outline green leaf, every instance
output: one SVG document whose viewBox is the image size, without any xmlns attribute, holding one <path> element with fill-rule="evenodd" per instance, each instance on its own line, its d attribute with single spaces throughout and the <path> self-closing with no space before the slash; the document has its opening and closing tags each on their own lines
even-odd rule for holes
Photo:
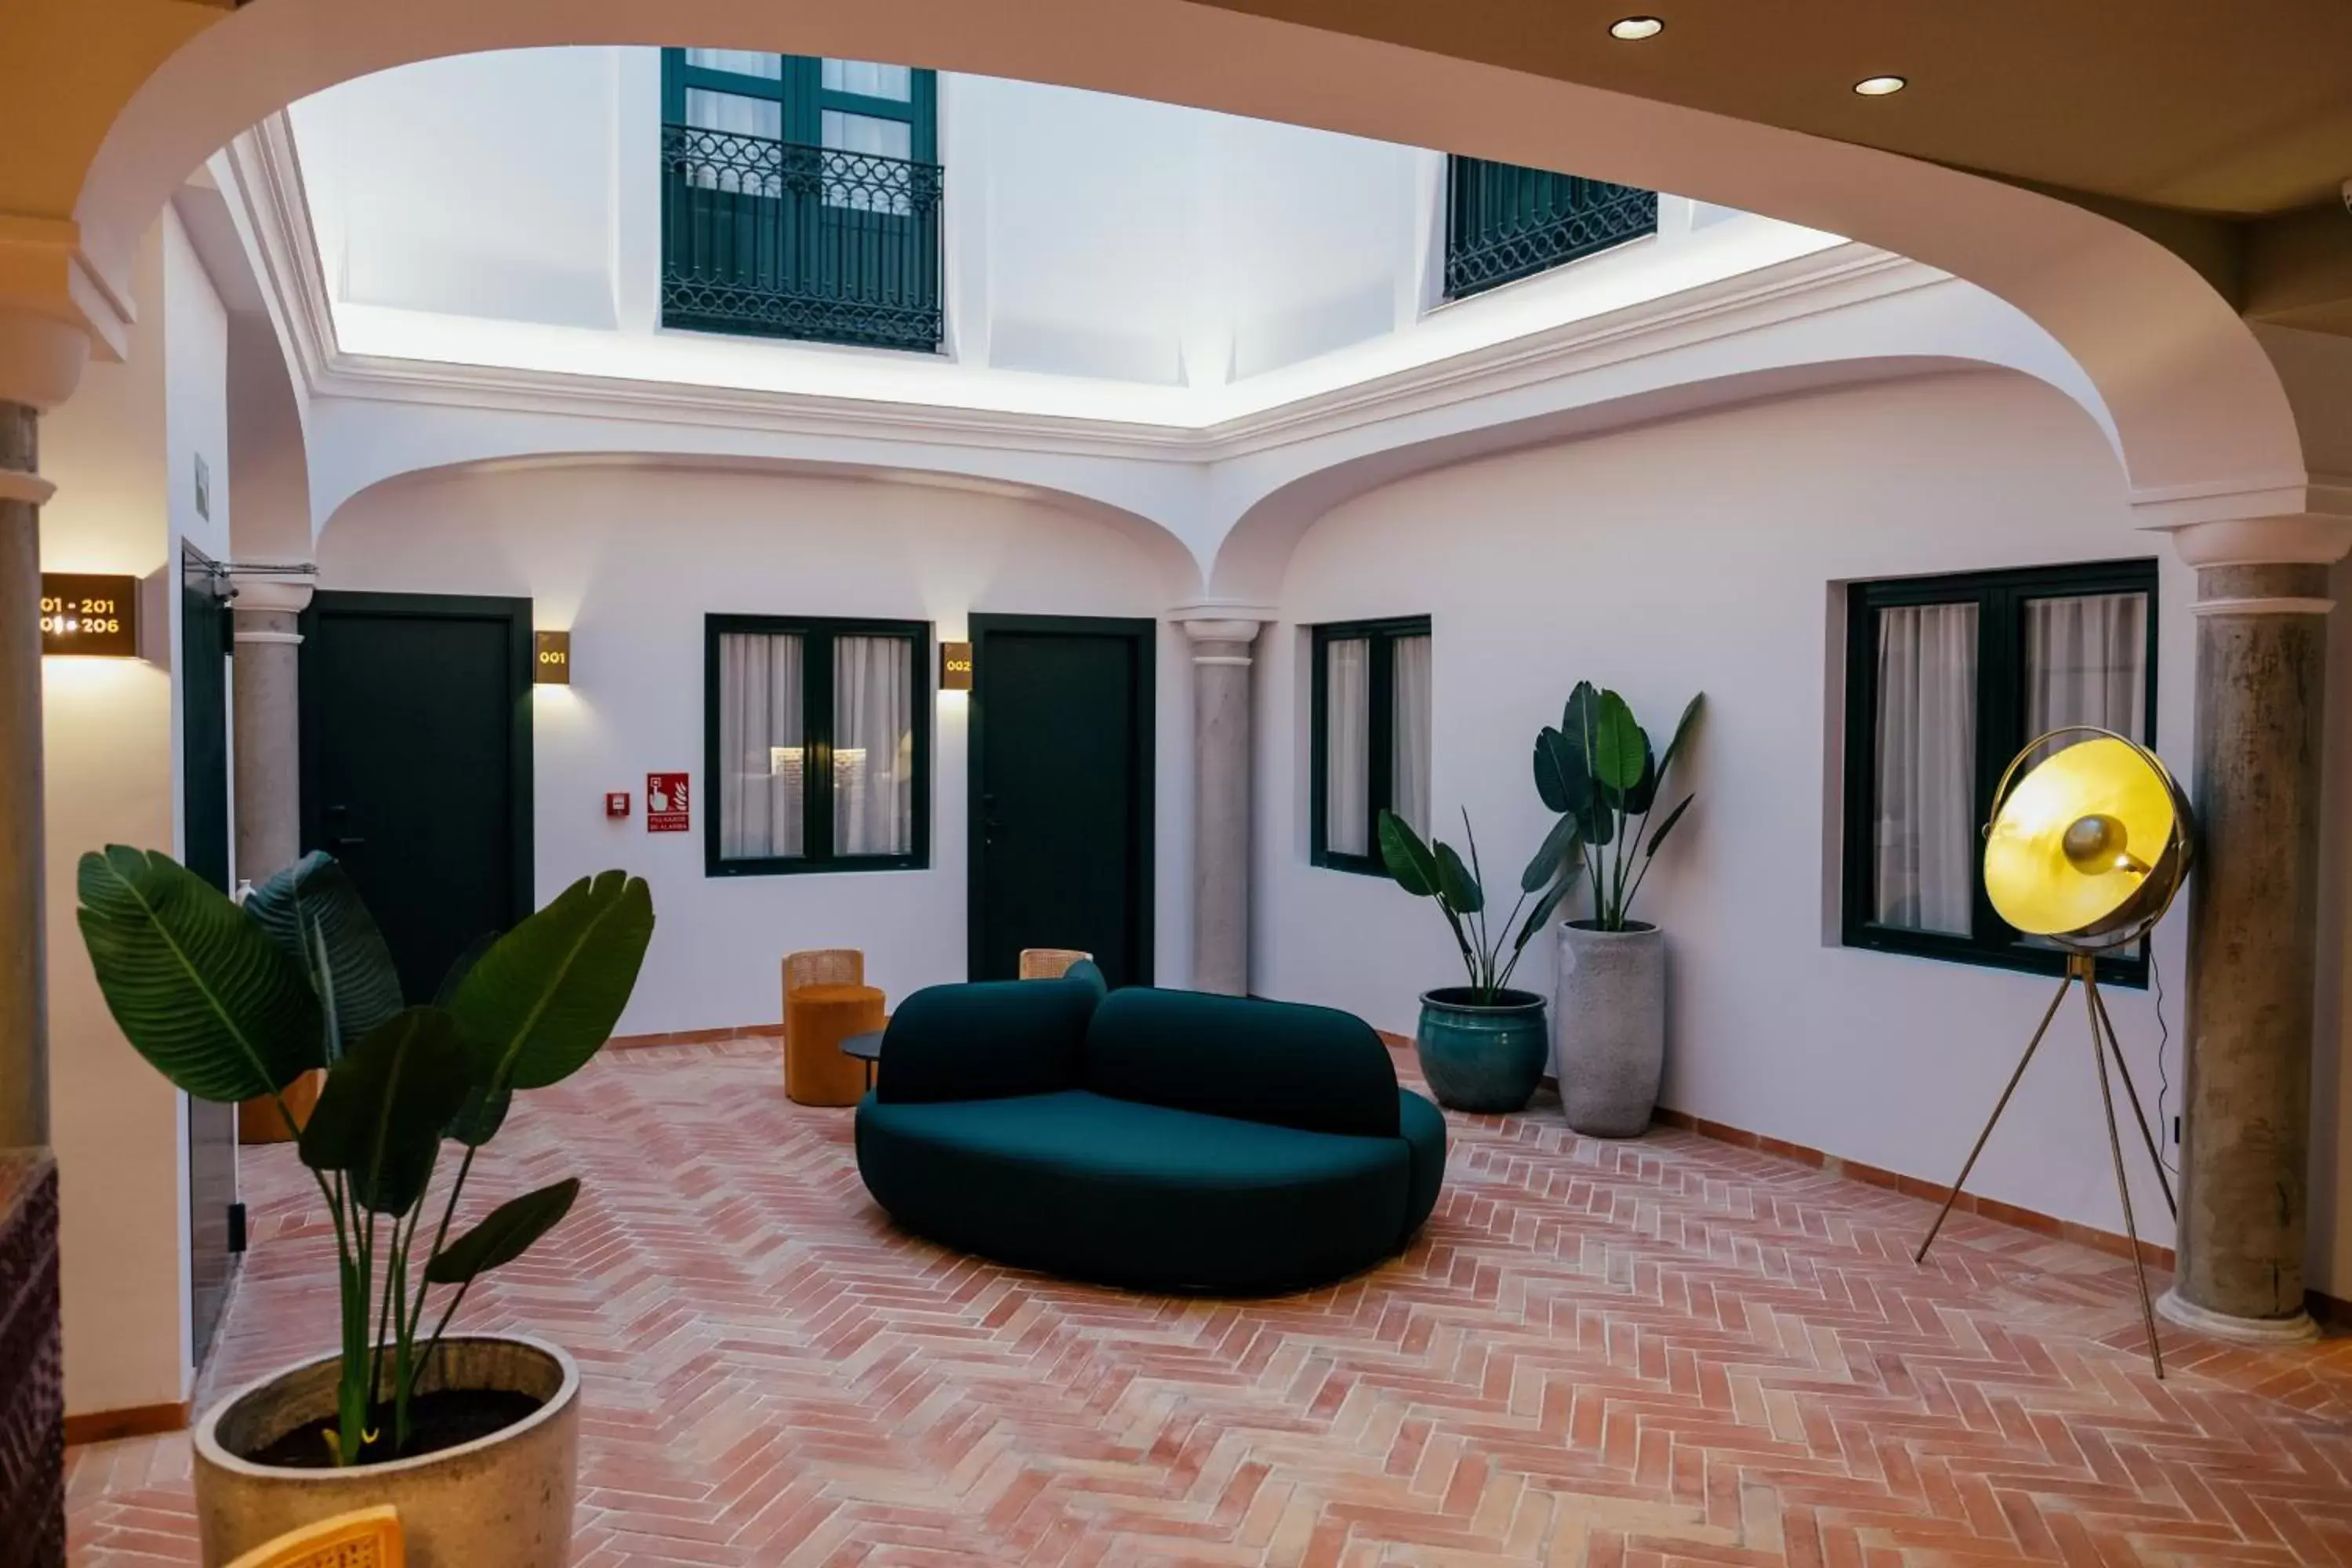
<svg viewBox="0 0 2352 1568">
<path fill-rule="evenodd" d="M 1434 846 L 1439 895 L 1448 908 L 1460 914 L 1480 913 L 1484 907 L 1484 894 L 1479 880 L 1464 863 L 1459 855 L 1451 846 L 1440 841 Z"/>
<path fill-rule="evenodd" d="M 320 1007 L 298 961 L 280 950 L 222 892 L 162 853 L 111 846 L 83 856 L 78 866 L 79 924 L 107 1005 L 133 1047 L 175 1086 L 198 1099 L 232 1103 L 278 1090 L 323 1061 Z"/>
<path fill-rule="evenodd" d="M 1618 797 L 1618 808 L 1628 816 L 1643 815 L 1650 811 L 1655 801 L 1661 775 L 1647 737 L 1644 732 L 1643 770 L 1635 784 Z"/>
<path fill-rule="evenodd" d="M 494 931 L 483 933 L 466 948 L 453 963 L 436 990 L 432 1005 L 446 1008 L 452 1005 L 458 988 L 466 977 L 499 939 L 499 933 Z"/>
<path fill-rule="evenodd" d="M 1528 915 L 1514 942 L 1514 953 L 1523 951 L 1532 938 L 1545 927 L 1572 887 L 1576 873 L 1572 866 L 1546 892 Z"/>
<path fill-rule="evenodd" d="M 581 1187 L 578 1178 L 569 1178 L 502 1204 L 427 1262 L 424 1276 L 428 1284 L 462 1285 L 487 1272 L 514 1260 L 558 1225 L 572 1206 Z"/>
<path fill-rule="evenodd" d="M 1594 778 L 1605 788 L 1622 793 L 1639 783 L 1648 752 L 1648 742 L 1623 699 L 1615 691 L 1603 691 L 1595 718 L 1591 752 Z"/>
<path fill-rule="evenodd" d="M 1524 893 L 1533 893 L 1549 885 L 1565 866 L 1573 867 L 1575 848 L 1579 838 L 1579 826 L 1575 816 L 1564 815 L 1557 819 L 1523 872 L 1519 886 Z"/>
<path fill-rule="evenodd" d="M 332 1068 L 297 1146 L 302 1162 L 315 1170 L 345 1172 L 354 1199 L 374 1214 L 404 1215 L 423 1194 L 442 1133 L 473 1085 L 473 1064 L 448 1014 L 436 1007 L 407 1008 L 362 1038 Z"/>
<path fill-rule="evenodd" d="M 646 882 L 610 870 L 579 881 L 494 942 L 460 981 L 450 1005 L 467 1039 L 483 1053 L 488 1080 L 521 1089 L 546 1087 L 576 1072 L 609 1037 L 633 990 L 655 923 Z"/>
<path fill-rule="evenodd" d="M 1654 858 L 1664 840 L 1680 820 L 1695 799 L 1695 793 L 1685 795 L 1651 836 L 1645 853 L 1645 858 Z"/>
<path fill-rule="evenodd" d="M 479 1148 L 496 1137 L 511 1105 L 513 1091 L 511 1085 L 495 1088 L 478 1079 L 470 1084 L 467 1095 L 443 1130 L 443 1135 L 470 1148 Z M 469 1052 L 469 1062 L 474 1072 L 480 1072 L 480 1058 Z"/>
<path fill-rule="evenodd" d="M 389 950 L 344 868 L 323 852 L 314 851 L 255 888 L 243 908 L 279 947 L 300 961 L 322 995 L 328 994 L 317 971 L 319 949 L 323 948 L 336 1022 L 341 1039 L 347 1046 L 399 1013 L 404 1004 Z"/>
<path fill-rule="evenodd" d="M 1436 897 L 1441 882 L 1436 858 L 1410 826 L 1392 810 L 1382 810 L 1377 824 L 1382 860 L 1391 879 L 1407 893 L 1417 898 Z"/>
<path fill-rule="evenodd" d="M 483 1074 L 491 1048 L 478 1041 L 468 1046 L 478 1077 L 462 1105 L 444 1130 L 444 1135 L 469 1148 L 479 1148 L 491 1141 L 499 1130 L 512 1102 L 512 1086 L 494 1087 Z M 485 932 L 455 960 L 436 991 L 434 1005 L 447 1010 L 465 977 L 497 941 L 499 932 Z M 461 1038 L 465 1032 L 460 1019 Z"/>
<path fill-rule="evenodd" d="M 1538 793 L 1548 809 L 1563 814 L 1578 813 L 1589 808 L 1594 792 L 1581 742 L 1568 733 L 1547 727 L 1539 732 L 1535 748 L 1533 765 Z"/>
<path fill-rule="evenodd" d="M 1580 755 L 1587 759 L 1589 768 L 1594 736 L 1598 728 L 1598 715 L 1602 695 L 1591 681 L 1580 681 L 1573 689 L 1564 708 L 1561 730 L 1577 746 Z"/>
<path fill-rule="evenodd" d="M 1662 776 L 1680 753 L 1683 747 L 1702 710 L 1704 696 L 1702 692 L 1694 695 L 1687 704 L 1676 725 L 1666 749 L 1658 764 L 1658 772 Z"/>
</svg>

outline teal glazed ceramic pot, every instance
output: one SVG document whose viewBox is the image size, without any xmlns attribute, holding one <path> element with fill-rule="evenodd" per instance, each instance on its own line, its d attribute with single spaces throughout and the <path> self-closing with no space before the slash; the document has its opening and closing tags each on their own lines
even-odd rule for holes
<svg viewBox="0 0 2352 1568">
<path fill-rule="evenodd" d="M 1543 996 L 1508 988 L 1496 994 L 1495 1001 L 1480 1004 L 1471 987 L 1437 988 L 1423 994 L 1415 1045 L 1421 1068 L 1436 1099 L 1446 1107 L 1477 1113 L 1500 1113 L 1523 1110 L 1539 1083 L 1550 1052 Z"/>
</svg>

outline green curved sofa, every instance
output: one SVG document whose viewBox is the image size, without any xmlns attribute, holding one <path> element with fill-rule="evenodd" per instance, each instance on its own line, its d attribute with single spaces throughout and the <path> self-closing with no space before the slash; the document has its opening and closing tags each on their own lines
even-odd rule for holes
<svg viewBox="0 0 2352 1568">
<path fill-rule="evenodd" d="M 894 1013 L 882 1046 L 877 1081 L 855 1113 L 858 1170 L 874 1198 L 906 1228 L 963 1251 L 1069 1277 L 1146 1289 L 1259 1295 L 1305 1289 L 1358 1271 L 1403 1248 L 1434 1207 L 1446 1153 L 1444 1119 L 1430 1101 L 1399 1088 L 1387 1047 L 1364 1022 L 1331 1009 L 1138 987 L 1108 994 L 1085 979 L 950 984 L 913 994 Z"/>
</svg>

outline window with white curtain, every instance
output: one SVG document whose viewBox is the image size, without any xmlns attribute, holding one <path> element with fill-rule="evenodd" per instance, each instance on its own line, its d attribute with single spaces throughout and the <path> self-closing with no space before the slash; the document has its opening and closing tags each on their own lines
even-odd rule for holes
<svg viewBox="0 0 2352 1568">
<path fill-rule="evenodd" d="M 707 872 L 715 875 L 915 868 L 928 864 L 929 663 L 931 630 L 927 625 L 761 616 L 711 616 L 706 628 L 707 796 L 716 807 L 705 824 Z"/>
<path fill-rule="evenodd" d="M 1431 829 L 1432 642 L 1427 616 L 1323 626 L 1313 628 L 1311 723 L 1314 763 L 1311 856 L 1315 864 L 1339 869 L 1383 873 L 1375 825 L 1381 810 L 1391 809 L 1425 837 Z"/>
<path fill-rule="evenodd" d="M 1998 918 L 1982 889 L 1982 832 L 2000 772 L 2038 736 L 2070 725 L 2089 725 L 2153 743 L 2156 563 L 2134 561 L 1854 584 L 1848 592 L 1843 939 L 1848 945 L 2053 972 L 2063 960 L 2053 944 L 2020 934 Z M 2125 984 L 2145 983 L 2145 954 L 2136 949 L 2101 961 L 2102 975 Z M 2070 735 L 2036 751 L 2036 758 L 2080 737 Z"/>
</svg>

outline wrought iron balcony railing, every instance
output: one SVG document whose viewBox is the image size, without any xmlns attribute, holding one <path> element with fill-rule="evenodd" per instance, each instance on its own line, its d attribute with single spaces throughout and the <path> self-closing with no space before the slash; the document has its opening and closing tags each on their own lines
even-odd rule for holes
<svg viewBox="0 0 2352 1568">
<path fill-rule="evenodd" d="M 667 327 L 934 352 L 942 339 L 940 226 L 942 173 L 940 165 L 670 123 L 663 128 L 664 250 L 662 319 Z"/>
<path fill-rule="evenodd" d="M 1449 160 L 1449 196 L 1445 275 L 1447 298 L 1458 298 L 1509 282 L 1655 232 L 1658 201 L 1654 192 L 1455 155 Z"/>
</svg>

